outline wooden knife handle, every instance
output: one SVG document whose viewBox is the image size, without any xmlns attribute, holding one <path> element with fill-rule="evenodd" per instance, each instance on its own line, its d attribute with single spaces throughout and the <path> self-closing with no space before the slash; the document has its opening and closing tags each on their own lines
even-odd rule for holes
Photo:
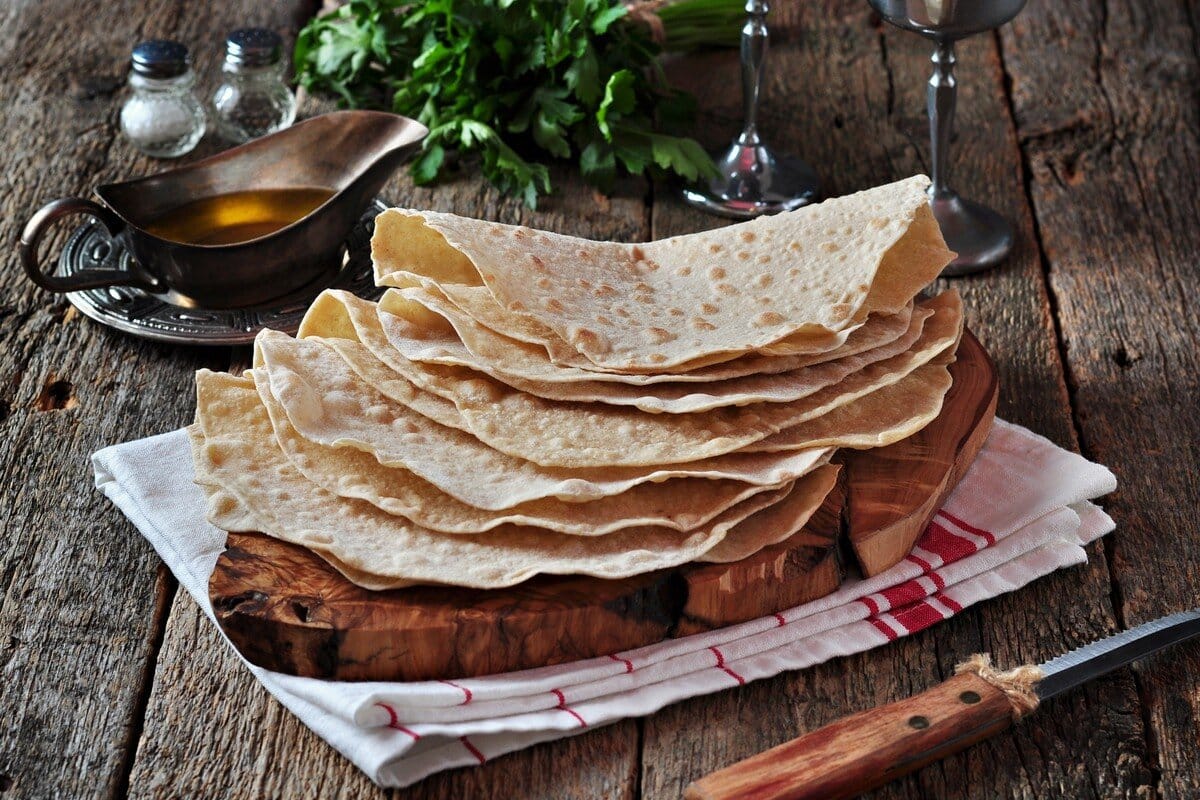
<svg viewBox="0 0 1200 800">
<path fill-rule="evenodd" d="M 973 672 L 964 672 L 914 697 L 845 717 L 820 729 L 708 775 L 686 787 L 686 800 L 799 800 L 852 797 L 893 780 L 1008 728 L 1014 720 L 1014 706 L 1005 693 Z"/>
</svg>

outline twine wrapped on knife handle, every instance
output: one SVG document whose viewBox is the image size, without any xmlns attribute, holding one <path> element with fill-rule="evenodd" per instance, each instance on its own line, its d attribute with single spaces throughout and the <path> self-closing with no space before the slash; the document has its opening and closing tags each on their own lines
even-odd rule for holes
<svg viewBox="0 0 1200 800">
<path fill-rule="evenodd" d="M 974 654 L 966 661 L 957 665 L 954 670 L 956 675 L 970 672 L 975 674 L 1004 693 L 1012 705 L 1014 722 L 1037 709 L 1040 702 L 1034 688 L 1043 676 L 1042 669 L 1033 665 L 1023 665 L 1007 671 L 1001 671 L 992 666 L 989 654 Z"/>
</svg>

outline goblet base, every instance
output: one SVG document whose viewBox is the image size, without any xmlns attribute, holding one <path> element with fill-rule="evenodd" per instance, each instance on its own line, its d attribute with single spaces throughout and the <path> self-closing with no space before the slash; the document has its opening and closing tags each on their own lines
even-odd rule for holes
<svg viewBox="0 0 1200 800">
<path fill-rule="evenodd" d="M 989 207 L 961 198 L 956 192 L 930 197 L 930 205 L 948 247 L 959 255 L 942 271 L 941 276 L 951 277 L 972 274 L 992 268 L 1005 259 L 1011 251 L 1014 243 L 1014 232 L 1009 222 Z"/>
<path fill-rule="evenodd" d="M 761 144 L 743 144 L 739 139 L 716 162 L 721 175 L 701 185 L 685 188 L 683 196 L 688 203 L 709 212 L 737 219 L 744 219 L 796 209 L 814 202 L 818 198 L 819 184 L 815 172 L 804 162 L 791 156 L 777 156 Z"/>
</svg>

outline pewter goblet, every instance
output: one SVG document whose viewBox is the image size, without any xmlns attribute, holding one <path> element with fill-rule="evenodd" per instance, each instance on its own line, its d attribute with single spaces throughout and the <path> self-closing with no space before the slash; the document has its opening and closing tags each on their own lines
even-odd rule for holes
<svg viewBox="0 0 1200 800">
<path fill-rule="evenodd" d="M 742 31 L 741 48 L 741 71 L 744 113 L 744 129 L 726 151 L 715 158 L 720 175 L 700 185 L 685 189 L 684 197 L 692 205 L 720 215 L 743 219 L 797 208 L 814 201 L 818 193 L 817 177 L 811 168 L 797 158 L 773 154 L 762 141 L 757 129 L 757 115 L 769 39 L 765 18 L 770 8 L 765 0 L 748 0 L 745 8 L 749 17 Z"/>
<path fill-rule="evenodd" d="M 931 136 L 931 185 L 928 191 L 931 206 L 948 246 L 959 255 L 941 274 L 949 276 L 965 275 L 994 267 L 1010 253 L 1014 239 L 1013 228 L 1004 218 L 986 206 L 964 199 L 949 186 L 949 147 L 953 126 L 957 89 L 953 68 L 955 64 L 954 43 L 959 39 L 1003 25 L 1018 14 L 1027 0 L 869 0 L 872 7 L 893 25 L 916 32 L 934 41 L 936 46 L 932 59 L 934 67 L 927 89 L 927 103 Z"/>
</svg>

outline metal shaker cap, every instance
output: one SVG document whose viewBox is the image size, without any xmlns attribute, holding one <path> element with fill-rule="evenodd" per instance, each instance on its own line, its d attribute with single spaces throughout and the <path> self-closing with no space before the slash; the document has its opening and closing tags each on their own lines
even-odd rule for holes
<svg viewBox="0 0 1200 800">
<path fill-rule="evenodd" d="M 131 58 L 132 69 L 136 74 L 154 79 L 167 79 L 177 77 L 187 72 L 190 66 L 190 60 L 187 47 L 178 42 L 167 40 L 146 40 L 133 47 Z"/>
<path fill-rule="evenodd" d="M 282 52 L 282 38 L 272 30 L 261 28 L 247 28 L 237 30 L 229 34 L 226 40 L 226 52 L 225 59 L 227 63 L 253 67 L 270 65 L 279 62 Z"/>
</svg>

